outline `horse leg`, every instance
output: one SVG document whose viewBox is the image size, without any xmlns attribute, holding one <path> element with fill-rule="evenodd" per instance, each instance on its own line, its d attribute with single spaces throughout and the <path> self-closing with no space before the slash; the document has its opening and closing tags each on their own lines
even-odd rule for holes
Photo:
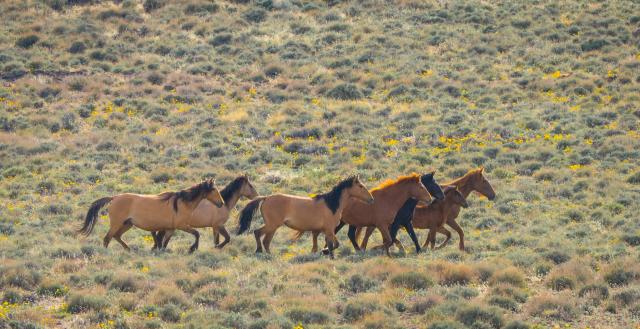
<svg viewBox="0 0 640 329">
<path fill-rule="evenodd" d="M 447 228 L 441 227 L 439 229 L 438 227 L 438 232 L 446 235 L 446 238 L 444 242 L 443 242 L 435 248 L 437 250 L 443 248 L 448 242 L 451 238 L 451 232 L 446 229 Z"/>
<path fill-rule="evenodd" d="M 366 250 L 369 238 L 373 233 L 375 229 L 375 227 L 366 227 L 365 234 L 362 242 L 360 246 L 360 247 L 363 251 Z M 356 235 L 357 237 L 357 233 L 356 231 Z"/>
<path fill-rule="evenodd" d="M 428 235 L 427 241 L 430 245 L 431 250 L 434 250 L 435 240 L 437 229 L 435 228 L 431 228 Z"/>
<path fill-rule="evenodd" d="M 107 248 L 110 242 L 113 237 L 118 231 L 122 226 L 111 226 L 110 229 L 105 236 L 103 240 L 103 244 L 104 248 Z"/>
<path fill-rule="evenodd" d="M 155 232 L 157 231 L 151 231 L 151 234 L 153 238 L 154 244 L 151 250 L 153 251 L 154 250 L 158 249 L 158 235 L 160 232 L 161 231 Z"/>
<path fill-rule="evenodd" d="M 218 230 L 218 232 L 220 232 L 224 238 L 224 240 L 221 244 L 217 244 L 216 247 L 216 248 L 221 249 L 227 244 L 230 242 L 230 236 L 228 232 L 224 226 L 221 226 Z M 218 238 L 219 240 L 219 235 Z"/>
<path fill-rule="evenodd" d="M 464 233 L 462 229 L 455 220 L 456 219 L 452 219 L 446 222 L 451 227 L 458 233 L 460 241 L 459 242 L 459 248 L 462 252 L 463 251 L 465 250 L 464 241 Z"/>
<path fill-rule="evenodd" d="M 404 226 L 406 227 L 404 224 L 393 222 L 390 228 L 390 235 L 393 242 L 400 251 L 404 254 L 406 254 L 406 251 L 404 247 L 397 237 L 398 232 L 400 228 L 400 226 Z"/>
<path fill-rule="evenodd" d="M 386 225 L 382 225 L 377 227 L 380 231 L 383 237 L 383 246 L 385 250 L 386 255 L 390 257 L 391 257 L 389 250 L 390 247 L 393 243 L 393 241 L 390 234 L 389 229 Z"/>
<path fill-rule="evenodd" d="M 270 244 L 274 236 L 275 232 L 275 230 L 272 231 L 267 233 L 265 233 L 265 237 L 263 239 L 263 243 L 266 253 L 270 254 Z"/>
<path fill-rule="evenodd" d="M 320 231 L 312 231 L 313 242 L 312 253 L 316 253 L 318 250 L 318 237 L 320 233 Z"/>
<path fill-rule="evenodd" d="M 331 259 L 334 259 L 334 251 L 337 247 L 337 239 L 333 230 L 330 229 L 325 231 L 325 235 L 326 241 L 328 247 L 329 255 Z M 352 226 L 350 226 L 349 229 L 349 233 L 353 232 L 352 231 Z M 353 230 L 354 232 L 355 234 L 355 230 Z"/>
<path fill-rule="evenodd" d="M 126 243 L 121 239 L 121 236 L 133 226 L 131 219 L 127 219 L 124 223 L 122 227 L 117 231 L 113 238 L 121 244 L 125 250 L 130 251 L 130 249 Z"/>
<path fill-rule="evenodd" d="M 360 251 L 361 250 L 357 243 L 356 238 L 356 231 L 357 227 L 353 225 L 349 225 L 348 236 L 353 246 L 356 251 Z M 329 237 L 327 235 L 327 241 L 329 241 Z M 328 249 L 331 250 L 331 248 Z"/>
<path fill-rule="evenodd" d="M 254 231 L 254 236 L 256 241 L 257 247 L 255 252 L 258 253 L 259 253 L 263 252 L 263 248 L 261 240 L 261 237 L 263 233 L 265 226 L 262 227 Z"/>
<path fill-rule="evenodd" d="M 161 249 L 165 251 L 171 238 L 175 231 L 174 230 L 171 230 L 167 231 L 163 231 L 162 235 L 161 233 L 162 248 Z"/>
<path fill-rule="evenodd" d="M 410 237 L 414 244 L 416 249 L 416 253 L 420 253 L 421 250 L 419 242 L 416 234 L 411 222 L 409 222 L 404 225 Z"/>
<path fill-rule="evenodd" d="M 198 249 L 199 243 L 199 239 L 200 235 L 198 231 L 192 228 L 188 227 L 184 228 L 180 228 L 180 230 L 187 232 L 193 235 L 195 239 L 194 243 L 190 246 L 189 250 L 189 254 L 193 253 L 194 251 Z"/>
<path fill-rule="evenodd" d="M 220 242 L 220 232 L 219 232 L 214 228 L 213 228 L 214 246 L 217 247 L 219 246 Z"/>
</svg>

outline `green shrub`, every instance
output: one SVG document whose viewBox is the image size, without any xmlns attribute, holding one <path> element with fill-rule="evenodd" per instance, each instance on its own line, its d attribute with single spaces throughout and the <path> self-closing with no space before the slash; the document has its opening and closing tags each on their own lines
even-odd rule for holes
<svg viewBox="0 0 640 329">
<path fill-rule="evenodd" d="M 530 315 L 551 319 L 566 321 L 572 321 L 577 316 L 577 311 L 572 303 L 565 298 L 546 295 L 538 295 L 530 301 L 528 306 Z"/>
<path fill-rule="evenodd" d="M 421 273 L 417 272 L 405 272 L 391 277 L 390 282 L 392 286 L 405 288 L 411 290 L 423 290 L 433 286 L 433 281 L 427 276 Z"/>
<path fill-rule="evenodd" d="M 66 295 L 66 294 L 68 290 L 65 286 L 59 283 L 44 283 L 40 285 L 40 286 L 37 290 L 37 294 L 41 295 L 42 296 L 49 296 L 60 297 Z"/>
<path fill-rule="evenodd" d="M 592 51 L 601 49 L 603 47 L 609 43 L 605 40 L 601 39 L 593 39 L 585 42 L 581 44 L 581 50 L 584 52 Z"/>
<path fill-rule="evenodd" d="M 377 286 L 377 282 L 373 280 L 359 274 L 355 274 L 350 276 L 348 280 L 341 284 L 341 288 L 346 290 L 352 293 L 358 293 L 365 292 L 374 288 Z"/>
<path fill-rule="evenodd" d="M 556 250 L 552 250 L 554 251 L 547 252 L 544 257 L 556 264 L 561 264 L 571 259 L 571 256 L 567 253 L 562 251 Z"/>
<path fill-rule="evenodd" d="M 575 280 L 573 278 L 565 276 L 556 276 L 549 279 L 548 286 L 552 289 L 556 291 L 559 291 L 567 289 L 574 289 L 576 284 Z"/>
<path fill-rule="evenodd" d="M 26 48 L 24 49 L 30 48 L 37 43 L 40 39 L 38 36 L 34 35 L 28 35 L 18 39 L 15 43 L 16 47 Z"/>
<path fill-rule="evenodd" d="M 143 3 L 143 8 L 145 12 L 149 13 L 155 10 L 159 9 L 164 6 L 165 3 L 164 0 L 145 0 Z"/>
<path fill-rule="evenodd" d="M 640 300 L 640 290 L 634 289 L 628 289 L 617 293 L 612 296 L 613 300 L 622 305 L 623 306 L 628 306 L 634 304 L 639 300 Z"/>
<path fill-rule="evenodd" d="M 6 289 L 3 295 L 2 300 L 3 304 L 5 302 L 11 304 L 15 304 L 19 303 L 23 300 L 23 296 L 16 290 L 12 289 Z"/>
<path fill-rule="evenodd" d="M 501 296 L 493 296 L 489 299 L 488 304 L 491 305 L 498 306 L 498 307 L 511 311 L 516 311 L 518 308 L 518 303 L 514 300 L 512 298 Z"/>
<path fill-rule="evenodd" d="M 67 297 L 67 311 L 74 314 L 79 313 L 85 312 L 91 310 L 96 311 L 100 311 L 106 308 L 108 305 L 107 301 L 103 298 L 98 296 L 91 296 L 85 295 L 75 294 Z"/>
<path fill-rule="evenodd" d="M 355 322 L 363 318 L 365 315 L 371 313 L 379 307 L 375 304 L 370 302 L 354 301 L 348 303 L 344 308 L 342 315 L 344 319 L 348 322 Z"/>
<path fill-rule="evenodd" d="M 40 273 L 35 269 L 30 266 L 20 265 L 15 266 L 7 267 L 0 267 L 0 287 L 11 286 L 17 287 L 26 290 L 32 290 L 36 288 L 41 281 L 42 277 Z"/>
<path fill-rule="evenodd" d="M 84 52 L 87 48 L 87 47 L 84 42 L 80 41 L 75 41 L 69 46 L 68 51 L 69 53 L 76 54 L 84 53 Z"/>
<path fill-rule="evenodd" d="M 344 100 L 355 100 L 363 98 L 362 92 L 353 84 L 346 83 L 348 84 L 340 84 L 331 89 L 327 93 L 327 97 L 335 99 Z"/>
<path fill-rule="evenodd" d="M 468 305 L 470 306 L 465 306 L 458 310 L 456 314 L 456 319 L 462 323 L 468 326 L 473 326 L 479 323 L 484 323 L 489 324 L 492 328 L 499 329 L 504 325 L 501 313 L 497 309 L 493 308 L 483 308 L 479 306 L 475 305 Z"/>
<path fill-rule="evenodd" d="M 181 310 L 175 305 L 171 304 L 167 304 L 160 309 L 158 313 L 160 317 L 163 321 L 172 322 L 177 322 L 180 320 L 181 316 Z"/>
<path fill-rule="evenodd" d="M 258 23 L 262 22 L 266 19 L 267 15 L 267 11 L 263 9 L 259 8 L 252 8 L 244 13 L 243 16 L 246 21 L 253 23 Z"/>
<path fill-rule="evenodd" d="M 579 293 L 579 297 L 588 297 L 593 300 L 598 304 L 602 301 L 607 299 L 609 296 L 609 290 L 606 285 L 598 284 L 590 284 L 580 289 Z"/>
<path fill-rule="evenodd" d="M 629 176 L 626 181 L 629 183 L 634 184 L 640 184 L 640 171 Z"/>
<path fill-rule="evenodd" d="M 124 276 L 120 277 L 117 277 L 111 281 L 109 288 L 109 289 L 116 290 L 123 292 L 133 292 L 137 291 L 138 287 L 138 286 L 137 282 L 135 278 L 131 276 Z"/>
<path fill-rule="evenodd" d="M 604 280 L 611 286 L 619 286 L 626 285 L 636 278 L 636 273 L 632 271 L 628 271 L 621 267 L 615 267 L 610 270 L 604 274 Z"/>
<path fill-rule="evenodd" d="M 286 316 L 296 323 L 311 324 L 323 324 L 329 321 L 330 317 L 325 312 L 298 308 L 294 308 L 285 312 Z"/>
</svg>

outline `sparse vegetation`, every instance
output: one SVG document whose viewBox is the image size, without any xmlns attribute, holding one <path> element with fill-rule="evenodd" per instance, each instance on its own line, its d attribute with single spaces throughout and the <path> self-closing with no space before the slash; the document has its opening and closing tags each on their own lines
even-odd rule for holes
<svg viewBox="0 0 640 329">
<path fill-rule="evenodd" d="M 0 215 L 0 328 L 296 328 L 473 328 L 634 327 L 640 315 L 640 235 L 638 187 L 640 183 L 640 33 L 640 3 L 631 1 L 541 1 L 527 4 L 504 1 L 461 1 L 136 0 L 126 1 L 0 0 Z M 310 236 L 291 243 L 286 227 L 273 237 L 272 254 L 256 256 L 253 236 L 235 236 L 223 250 L 214 249 L 210 229 L 201 231 L 200 249 L 192 255 L 185 254 L 193 236 L 177 231 L 167 252 L 151 252 L 150 233 L 131 228 L 122 238 L 133 248 L 128 254 L 114 241 L 107 250 L 101 246 L 107 219 L 100 212 L 94 233 L 85 239 L 74 233 L 92 201 L 118 192 L 155 193 L 183 188 L 212 175 L 222 186 L 241 173 L 248 173 L 261 195 L 280 192 L 302 195 L 327 191 L 338 179 L 357 172 L 369 187 L 402 174 L 435 170 L 438 182 L 446 182 L 482 165 L 498 196 L 492 201 L 472 193 L 457 219 L 465 234 L 465 252 L 458 251 L 459 236 L 454 229 L 448 246 L 415 254 L 404 230 L 397 235 L 408 251 L 386 259 L 375 250 L 355 253 L 343 229 L 335 261 L 311 252 Z M 226 228 L 235 232 L 238 212 L 234 209 Z M 369 246 L 381 243 L 376 232 Z M 427 232 L 417 231 L 421 244 Z"/>
</svg>

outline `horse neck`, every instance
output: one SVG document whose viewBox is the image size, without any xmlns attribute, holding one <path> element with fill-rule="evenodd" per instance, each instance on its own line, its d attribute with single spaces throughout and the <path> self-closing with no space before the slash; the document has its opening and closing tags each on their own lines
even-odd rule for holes
<svg viewBox="0 0 640 329">
<path fill-rule="evenodd" d="M 410 197 L 409 188 L 403 188 L 403 184 L 404 185 L 409 183 L 403 182 L 403 183 L 392 185 L 382 189 L 374 191 L 372 194 L 377 194 L 382 197 L 380 198 L 386 201 L 389 206 L 393 207 L 398 206 L 398 210 L 405 201 Z M 378 197 L 374 197 L 375 200 L 378 200 Z"/>
<path fill-rule="evenodd" d="M 240 192 L 241 189 L 237 189 L 239 190 L 234 191 L 229 198 L 229 201 L 225 200 L 225 206 L 229 209 L 233 209 L 241 197 Z"/>
<path fill-rule="evenodd" d="M 361 202 L 357 200 L 353 200 L 350 196 L 349 193 L 345 192 L 347 191 L 342 189 L 340 197 L 339 205 L 336 211 L 336 215 L 337 215 L 342 218 L 342 213 L 345 208 L 352 202 Z"/>
<path fill-rule="evenodd" d="M 178 200 L 178 204 L 180 204 L 180 203 L 190 211 L 188 212 L 192 212 L 199 204 L 204 198 L 204 196 L 200 196 L 198 197 L 192 201 L 187 202 L 183 200 Z"/>
<path fill-rule="evenodd" d="M 475 186 L 474 188 L 472 181 L 472 178 L 470 174 L 468 174 L 458 179 L 457 179 L 450 183 L 444 185 L 452 185 L 457 187 L 458 191 L 460 191 L 462 195 L 466 198 L 470 195 L 471 192 L 475 190 Z"/>
</svg>

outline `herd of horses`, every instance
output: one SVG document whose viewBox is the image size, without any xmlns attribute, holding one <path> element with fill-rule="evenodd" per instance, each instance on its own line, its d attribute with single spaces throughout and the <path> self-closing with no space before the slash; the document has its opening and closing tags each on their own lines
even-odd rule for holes
<svg viewBox="0 0 640 329">
<path fill-rule="evenodd" d="M 326 242 L 323 252 L 334 258 L 334 251 L 339 245 L 336 235 L 344 225 L 348 225 L 348 237 L 356 251 L 366 249 L 368 240 L 376 228 L 381 232 L 383 241 L 382 247 L 388 256 L 390 247 L 394 244 L 404 250 L 396 235 L 403 226 L 412 240 L 418 254 L 421 250 L 414 228 L 429 229 L 429 234 L 422 248 L 438 249 L 447 244 L 452 235 L 445 227 L 445 223 L 459 234 L 459 248 L 464 251 L 464 233 L 456 221 L 461 209 L 468 207 L 466 198 L 474 191 L 491 200 L 495 199 L 495 191 L 485 176 L 483 168 L 468 171 L 464 176 L 444 184 L 437 184 L 433 172 L 421 175 L 415 173 L 389 180 L 370 190 L 363 184 L 358 176 L 351 176 L 341 181 L 327 193 L 306 197 L 278 193 L 265 196 L 260 196 L 246 175 L 240 175 L 220 191 L 212 178 L 184 190 L 151 195 L 125 193 L 99 199 L 92 203 L 79 232 L 88 235 L 92 232 L 101 209 L 109 204 L 108 211 L 110 227 L 103 241 L 105 249 L 113 238 L 129 251 L 128 245 L 122 240 L 122 235 L 134 226 L 152 233 L 155 249 L 166 249 L 173 233 L 177 230 L 191 233 L 196 239 L 189 249 L 190 254 L 198 248 L 200 235 L 196 228 L 213 228 L 215 248 L 222 248 L 230 242 L 230 235 L 224 226 L 237 202 L 243 197 L 252 200 L 240 211 L 238 235 L 247 232 L 256 213 L 259 209 L 265 224 L 254 231 L 257 252 L 270 252 L 270 244 L 278 228 L 286 226 L 296 231 L 296 240 L 306 232 L 312 232 L 313 242 L 312 252 L 318 252 L 318 237 L 320 233 L 324 234 Z M 446 235 L 446 240 L 435 248 L 435 237 L 437 232 Z M 362 229 L 366 229 L 363 241 L 358 244 L 358 237 Z M 225 240 L 220 243 L 220 234 Z"/>
</svg>

